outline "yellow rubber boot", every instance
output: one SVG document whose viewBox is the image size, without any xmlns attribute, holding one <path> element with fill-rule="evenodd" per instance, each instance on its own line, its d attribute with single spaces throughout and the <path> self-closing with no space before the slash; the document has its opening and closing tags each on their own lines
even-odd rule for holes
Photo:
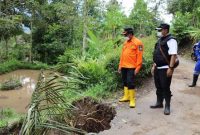
<svg viewBox="0 0 200 135">
<path fill-rule="evenodd" d="M 129 101 L 129 92 L 128 87 L 124 87 L 124 96 L 118 101 L 121 102 L 125 102 Z"/>
<path fill-rule="evenodd" d="M 135 90 L 134 89 L 130 89 L 129 92 L 129 96 L 130 102 L 129 107 L 131 108 L 135 108 L 136 105 L 135 100 Z"/>
</svg>

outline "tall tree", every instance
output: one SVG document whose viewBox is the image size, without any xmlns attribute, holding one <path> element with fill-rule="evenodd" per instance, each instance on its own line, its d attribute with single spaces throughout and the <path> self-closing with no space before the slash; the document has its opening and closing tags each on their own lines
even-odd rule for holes
<svg viewBox="0 0 200 135">
<path fill-rule="evenodd" d="M 82 55 L 85 55 L 86 48 L 86 44 L 87 32 L 87 22 L 88 10 L 87 6 L 88 4 L 87 0 L 84 0 L 84 4 L 83 8 L 84 6 L 83 11 L 83 44 L 82 51 Z"/>
<path fill-rule="evenodd" d="M 66 47 L 69 47 L 73 45 L 76 45 L 75 41 L 80 35 L 79 26 L 79 22 L 80 20 L 78 16 L 78 12 L 79 10 L 77 4 L 77 0 L 72 1 L 68 0 L 67 1 L 57 0 L 47 1 L 49 0 L 39 1 L 38 2 L 30 0 L 31 1 L 26 1 L 24 11 L 25 20 L 24 18 L 24 24 L 31 29 L 32 37 L 32 49 L 36 59 L 44 62 L 51 63 L 55 63 L 57 59 L 58 56 L 63 54 L 65 50 Z M 32 28 L 31 26 L 32 23 Z"/>
<path fill-rule="evenodd" d="M 191 25 L 196 27 L 200 28 L 200 9 L 199 4 L 200 6 L 200 0 L 168 0 L 168 11 L 173 14 L 176 15 L 176 12 L 179 12 L 183 14 L 183 15 L 189 13 L 193 14 Z"/>
<path fill-rule="evenodd" d="M 122 12 L 120 2 L 119 4 L 117 0 L 112 0 L 107 4 L 106 8 L 107 6 L 107 12 L 105 14 L 104 27 L 103 25 L 104 32 L 107 37 L 110 37 L 110 35 L 112 39 L 115 39 L 117 35 L 118 32 L 121 31 L 121 30 L 124 26 L 126 19 L 127 19 L 124 13 Z"/>
<path fill-rule="evenodd" d="M 150 35 L 153 28 L 154 30 L 156 24 L 155 23 L 155 19 L 153 15 L 154 14 L 150 12 L 147 7 L 147 3 L 143 0 L 137 0 L 135 4 L 134 3 L 134 8 L 133 8 L 129 17 L 129 20 L 128 24 L 132 26 L 134 29 L 136 33 L 145 34 L 149 35 L 149 33 Z"/>
<path fill-rule="evenodd" d="M 185 44 L 189 39 L 193 38 L 196 40 L 200 38 L 200 29 L 199 31 L 200 25 L 200 9 L 199 4 L 200 6 L 200 0 L 167 0 L 168 4 L 168 11 L 174 15 L 175 17 L 173 21 L 174 28 L 174 32 L 179 40 L 182 41 L 181 43 Z"/>
<path fill-rule="evenodd" d="M 16 1 L 16 0 L 11 2 L 10 0 L 1 0 L 0 3 L 0 38 L 1 40 L 5 40 L 6 56 L 8 59 L 8 42 L 10 38 L 18 35 L 22 33 L 22 18 L 19 14 L 17 9 L 16 8 L 18 4 Z"/>
</svg>

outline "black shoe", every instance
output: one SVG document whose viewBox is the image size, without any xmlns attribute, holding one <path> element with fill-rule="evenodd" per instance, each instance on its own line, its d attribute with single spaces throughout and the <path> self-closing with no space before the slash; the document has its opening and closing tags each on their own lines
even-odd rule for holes
<svg viewBox="0 0 200 135">
<path fill-rule="evenodd" d="M 170 106 L 168 105 L 166 105 L 164 111 L 165 116 L 166 115 L 170 115 Z"/>
<path fill-rule="evenodd" d="M 190 84 L 192 85 L 188 85 L 188 87 L 195 87 L 197 85 L 195 84 Z"/>
<path fill-rule="evenodd" d="M 155 105 L 151 105 L 150 108 L 154 109 L 159 108 L 163 108 L 163 98 L 161 98 L 158 96 L 157 95 L 157 100 Z"/>
<path fill-rule="evenodd" d="M 156 103 L 155 105 L 151 105 L 150 108 L 154 109 L 159 108 L 163 108 L 163 104 L 161 102 L 160 104 Z"/>
<path fill-rule="evenodd" d="M 193 77 L 193 81 L 191 85 L 188 86 L 190 87 L 195 87 L 197 82 L 198 78 L 199 75 L 194 74 Z"/>
</svg>

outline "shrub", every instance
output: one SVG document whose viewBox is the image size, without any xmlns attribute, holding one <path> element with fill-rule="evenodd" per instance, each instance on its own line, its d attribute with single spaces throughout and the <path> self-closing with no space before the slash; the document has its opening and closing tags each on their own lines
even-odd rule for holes
<svg viewBox="0 0 200 135">
<path fill-rule="evenodd" d="M 83 85 L 82 84 L 81 89 L 85 89 L 86 88 L 94 85 L 98 83 L 102 83 L 105 79 L 105 77 L 107 73 L 107 72 L 102 65 L 102 63 L 97 61 L 98 60 L 93 60 L 91 59 L 87 61 L 81 61 L 77 66 L 78 71 L 80 72 L 85 79 L 83 80 L 85 83 L 85 85 Z M 80 79 L 82 79 L 81 77 Z"/>
<path fill-rule="evenodd" d="M 101 83 L 103 84 L 99 84 L 99 83 L 95 85 L 90 87 L 85 91 L 83 95 L 86 97 L 88 97 L 86 96 L 92 97 L 96 99 L 101 99 L 103 96 L 104 98 L 108 96 L 108 92 L 105 92 L 106 88 L 105 84 Z"/>
<path fill-rule="evenodd" d="M 181 45 L 184 45 L 184 41 L 187 39 L 189 39 L 189 34 L 188 30 L 191 28 L 188 26 L 192 26 L 189 24 L 192 24 L 192 15 L 191 13 L 187 13 L 183 14 L 179 12 L 177 12 L 175 18 L 173 22 L 173 33 L 174 35 L 178 40 L 179 41 L 181 42 Z"/>
<path fill-rule="evenodd" d="M 18 80 L 13 79 L 9 79 L 9 80 L 4 82 L 0 84 L 0 90 L 10 90 L 15 89 L 22 86 L 22 83 Z"/>
<path fill-rule="evenodd" d="M 18 122 L 21 118 L 21 116 L 20 116 L 13 110 L 9 108 L 5 108 L 7 109 L 1 109 L 0 112 L 0 128 L 6 127 L 8 124 L 8 123 L 12 123 L 13 121 L 18 120 Z"/>
<path fill-rule="evenodd" d="M 110 92 L 118 90 L 118 88 L 123 85 L 122 84 L 121 75 L 117 72 L 118 68 L 121 51 L 121 47 L 117 47 L 115 48 L 111 48 L 107 50 L 106 49 L 106 53 L 101 53 L 100 57 L 86 57 L 78 58 L 80 57 L 73 58 L 73 60 L 71 64 L 66 66 L 61 64 L 62 69 L 66 68 L 67 66 L 66 72 L 70 77 L 75 78 L 80 81 L 76 81 L 77 86 L 73 86 L 75 87 L 79 87 L 80 91 L 79 92 L 78 90 L 79 94 L 74 94 L 73 92 L 67 91 L 65 93 L 66 97 L 70 97 L 75 96 L 74 100 L 81 96 L 79 95 L 91 96 L 97 98 L 99 98 L 106 97 Z M 142 38 L 142 42 L 143 42 L 145 47 L 144 50 L 144 57 L 143 66 L 136 79 L 137 79 L 138 83 L 136 84 L 141 84 L 141 80 L 143 79 L 150 74 L 150 72 L 152 64 L 152 57 L 154 46 L 156 40 L 154 36 L 152 36 L 148 37 Z M 68 59 L 69 54 L 65 56 L 60 57 L 60 58 L 61 63 L 70 64 L 64 61 L 68 61 L 71 59 Z M 97 51 L 99 50 L 94 50 Z"/>
<path fill-rule="evenodd" d="M 48 65 L 40 62 L 29 63 L 27 62 L 22 62 L 14 59 L 10 59 L 12 60 L 9 60 L 1 64 L 0 65 L 0 74 L 6 73 L 12 71 L 19 69 L 47 69 L 48 67 Z"/>
<path fill-rule="evenodd" d="M 37 61 L 33 61 L 33 63 L 23 62 L 20 63 L 18 68 L 21 69 L 32 69 L 37 70 L 44 69 L 48 69 L 49 66 L 47 64 Z"/>
<path fill-rule="evenodd" d="M 106 84 L 108 90 L 111 91 L 116 90 L 119 85 L 120 87 L 122 83 L 121 82 L 121 76 L 118 72 L 118 68 L 120 57 L 120 53 L 119 49 L 114 51 L 117 51 L 114 53 L 110 53 L 106 55 L 104 63 L 105 68 L 107 71 L 108 72 L 107 77 L 104 83 L 105 84 Z"/>
<path fill-rule="evenodd" d="M 55 68 L 60 72 L 68 74 L 66 73 L 69 73 L 70 69 L 70 66 L 73 65 L 74 61 L 74 59 L 75 59 L 77 58 L 78 60 L 78 56 L 82 53 L 78 50 L 80 49 L 66 49 L 64 55 L 60 55 L 58 58 L 58 63 Z"/>
<path fill-rule="evenodd" d="M 153 54 L 154 48 L 156 41 L 156 39 L 154 35 L 150 35 L 152 36 L 146 37 L 141 39 L 144 45 L 143 61 L 143 66 L 138 76 L 140 78 L 144 78 L 146 76 L 150 75 L 152 65 L 153 61 Z"/>
<path fill-rule="evenodd" d="M 14 59 L 7 61 L 1 64 L 0 65 L 0 74 L 1 74 L 11 71 L 18 69 L 18 68 L 20 64 L 20 62 Z"/>
</svg>

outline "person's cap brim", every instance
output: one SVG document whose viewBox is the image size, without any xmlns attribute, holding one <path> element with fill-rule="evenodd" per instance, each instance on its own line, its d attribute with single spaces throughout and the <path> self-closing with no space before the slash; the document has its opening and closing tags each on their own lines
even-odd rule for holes
<svg viewBox="0 0 200 135">
<path fill-rule="evenodd" d="M 126 35 L 127 34 L 126 30 L 125 32 L 121 33 L 122 35 Z"/>
<path fill-rule="evenodd" d="M 156 28 L 154 29 L 156 30 L 162 30 L 162 28 L 158 27 Z"/>
</svg>

